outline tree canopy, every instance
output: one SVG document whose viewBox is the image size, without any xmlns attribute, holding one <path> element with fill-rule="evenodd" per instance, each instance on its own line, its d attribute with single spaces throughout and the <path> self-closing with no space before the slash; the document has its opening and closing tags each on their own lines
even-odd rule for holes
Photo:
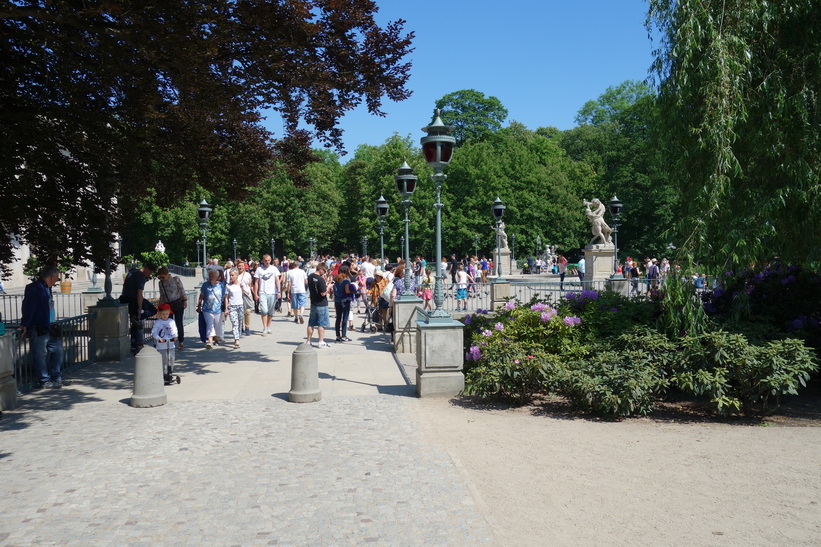
<svg viewBox="0 0 821 547">
<path fill-rule="evenodd" d="M 582 124 L 561 134 L 558 140 L 571 158 L 589 165 L 596 175 L 594 186 L 597 196 L 605 202 L 615 195 L 625 204 L 621 215 L 618 239 L 621 256 L 664 256 L 670 253 L 668 246 L 678 243 L 677 236 L 672 230 L 679 201 L 675 185 L 670 182 L 665 153 L 659 146 L 660 121 L 655 91 L 644 82 L 626 81 L 618 85 L 610 87 L 596 99 L 586 102 L 579 111 L 576 119 Z"/>
<path fill-rule="evenodd" d="M 745 266 L 778 258 L 795 263 L 817 265 L 821 262 L 821 246 L 815 233 L 821 221 L 821 182 L 821 3 L 814 0 L 651 0 L 647 28 L 661 37 L 653 69 L 659 83 L 661 112 L 670 166 L 682 194 L 681 235 L 688 256 Z"/>
<path fill-rule="evenodd" d="M 12 237 L 30 244 L 37 255 L 52 260 L 69 252 L 76 261 L 109 257 L 112 233 L 124 226 L 126 216 L 143 199 L 155 199 L 159 205 L 172 205 L 194 190 L 219 191 L 238 199 L 277 168 L 284 168 L 297 185 L 306 165 L 317 158 L 307 148 L 313 135 L 332 146 L 341 147 L 337 122 L 345 112 L 364 102 L 371 113 L 381 115 L 381 99 L 404 100 L 411 93 L 405 88 L 410 64 L 402 61 L 411 49 L 412 33 L 404 34 L 402 20 L 379 27 L 373 19 L 377 6 L 370 0 L 307 0 L 186 2 L 182 0 L 128 3 L 109 0 L 87 3 L 22 0 L 0 2 L 0 149 L 0 178 L 4 206 L 0 213 L 0 263 L 11 261 Z M 260 109 L 271 108 L 283 116 L 286 132 L 277 142 L 260 124 Z M 301 120 L 311 128 L 311 134 L 297 128 Z"/>
<path fill-rule="evenodd" d="M 508 116 L 508 112 L 499 99 L 493 96 L 487 97 L 482 93 L 472 89 L 450 92 L 435 102 L 436 109 L 441 109 L 441 118 L 444 123 L 454 127 L 453 135 L 457 140 L 457 144 L 461 144 L 470 139 L 481 139 L 489 134 L 502 128 L 502 124 Z"/>
</svg>

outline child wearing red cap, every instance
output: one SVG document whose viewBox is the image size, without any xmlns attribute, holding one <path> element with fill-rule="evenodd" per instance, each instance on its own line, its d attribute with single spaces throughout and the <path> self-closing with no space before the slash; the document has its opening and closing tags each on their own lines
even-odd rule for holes
<svg viewBox="0 0 821 547">
<path fill-rule="evenodd" d="M 178 331 L 174 320 L 170 319 L 171 307 L 168 303 L 163 303 L 158 306 L 157 318 L 150 333 L 155 340 L 156 348 L 162 357 L 165 385 L 173 384 L 173 366 L 175 358 L 175 343 L 178 337 Z"/>
</svg>

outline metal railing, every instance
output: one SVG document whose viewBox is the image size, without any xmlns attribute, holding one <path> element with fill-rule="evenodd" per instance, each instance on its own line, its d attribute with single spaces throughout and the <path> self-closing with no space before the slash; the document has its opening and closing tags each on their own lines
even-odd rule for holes
<svg viewBox="0 0 821 547">
<path fill-rule="evenodd" d="M 196 311 L 197 300 L 199 292 L 196 290 L 186 290 L 187 302 L 183 317 L 183 324 L 186 325 L 198 321 L 198 317 Z M 145 343 L 151 339 L 151 333 L 156 317 L 152 317 L 143 321 L 144 338 L 143 343 Z M 160 295 L 158 291 L 146 291 L 142 294 L 155 306 L 159 305 Z"/>
<path fill-rule="evenodd" d="M 85 313 L 83 295 L 82 293 L 53 293 L 55 309 L 55 319 L 65 319 L 75 317 Z M 0 295 L 0 309 L 4 322 L 11 325 L 18 325 L 22 317 L 22 309 L 23 295 L 16 294 L 14 295 Z"/>
<path fill-rule="evenodd" d="M 186 277 L 195 277 L 196 273 L 196 269 L 191 267 L 180 266 L 178 265 L 170 264 L 166 266 L 168 267 L 169 273 Z"/>
<path fill-rule="evenodd" d="M 75 317 L 54 321 L 61 329 L 60 339 L 63 350 L 63 361 L 61 369 L 63 374 L 79 369 L 95 361 L 94 338 L 92 334 L 94 314 L 84 314 Z M 30 345 L 30 337 L 20 337 L 20 331 L 15 330 L 11 333 L 13 342 L 14 376 L 16 380 L 18 393 L 24 393 L 33 389 L 40 381 L 35 372 Z"/>
</svg>

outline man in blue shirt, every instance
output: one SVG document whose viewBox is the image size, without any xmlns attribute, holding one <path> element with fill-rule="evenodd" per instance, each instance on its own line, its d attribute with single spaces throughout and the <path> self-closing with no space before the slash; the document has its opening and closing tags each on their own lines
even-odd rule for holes
<svg viewBox="0 0 821 547">
<path fill-rule="evenodd" d="M 63 352 L 58 327 L 50 325 L 54 318 L 54 307 L 52 289 L 59 279 L 59 269 L 54 266 L 46 266 L 40 271 L 38 279 L 25 287 L 24 297 L 22 305 L 22 313 L 21 326 L 22 336 L 29 335 L 37 389 L 44 387 L 49 388 L 60 388 L 68 383 L 62 381 L 61 372 L 61 367 L 63 359 Z"/>
</svg>

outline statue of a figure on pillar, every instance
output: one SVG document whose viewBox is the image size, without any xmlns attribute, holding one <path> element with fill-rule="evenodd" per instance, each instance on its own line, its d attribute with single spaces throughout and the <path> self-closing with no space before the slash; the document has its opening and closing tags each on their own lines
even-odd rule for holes
<svg viewBox="0 0 821 547">
<path fill-rule="evenodd" d="M 158 240 L 158 242 L 155 247 L 155 251 L 160 252 L 165 252 L 165 247 L 161 240 Z"/>
<path fill-rule="evenodd" d="M 508 249 L 508 237 L 505 231 L 505 225 L 503 221 L 501 221 L 498 226 L 498 234 L 500 241 L 500 249 Z M 493 225 L 493 231 L 496 232 L 497 228 Z"/>
<path fill-rule="evenodd" d="M 591 232 L 594 237 L 589 241 L 590 246 L 600 240 L 602 244 L 608 245 L 612 244 L 611 234 L 612 230 L 604 220 L 604 213 L 606 209 L 604 205 L 598 198 L 589 201 L 583 200 L 583 204 L 587 207 L 585 213 L 591 224 Z"/>
</svg>

